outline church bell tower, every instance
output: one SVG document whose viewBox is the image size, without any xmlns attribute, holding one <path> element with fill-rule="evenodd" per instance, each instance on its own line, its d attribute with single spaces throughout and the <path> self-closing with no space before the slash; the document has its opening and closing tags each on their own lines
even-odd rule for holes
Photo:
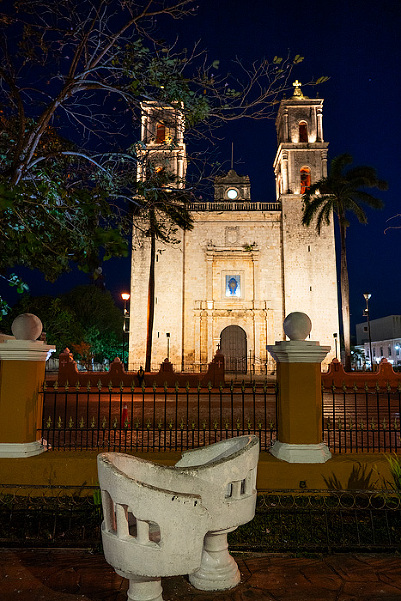
<svg viewBox="0 0 401 601">
<path fill-rule="evenodd" d="M 303 311 L 311 317 L 313 326 L 311 338 L 334 348 L 334 340 L 338 335 L 338 311 L 336 261 L 333 218 L 329 226 L 324 225 L 320 235 L 317 234 L 314 223 L 307 227 L 302 224 L 303 208 L 302 196 L 311 184 L 327 176 L 327 155 L 328 143 L 323 140 L 323 99 L 310 99 L 302 93 L 301 84 L 296 80 L 292 97 L 281 101 L 276 121 L 278 145 L 274 166 L 276 185 L 276 198 L 281 204 L 282 211 L 281 215 L 283 294 L 283 312 L 284 316 L 294 311 Z"/>
<path fill-rule="evenodd" d="M 137 219 L 137 227 L 133 227 L 131 279 L 130 329 L 129 346 L 129 369 L 137 369 L 140 365 L 145 366 L 148 330 L 149 310 L 151 301 L 150 286 L 154 288 L 152 343 L 152 369 L 158 369 L 161 362 L 167 357 L 175 366 L 181 365 L 182 353 L 183 285 L 183 247 L 184 231 L 179 229 L 174 233 L 175 244 L 168 244 L 159 239 L 155 240 L 155 247 L 152 252 L 151 237 L 146 235 L 147 222 L 142 223 Z M 167 187 L 184 188 L 186 171 L 186 147 L 184 141 L 184 116 L 178 105 L 162 105 L 154 101 L 141 102 L 141 141 L 137 148 L 138 163 L 137 170 L 137 181 L 145 181 L 150 172 L 164 170 L 169 174 L 171 183 Z M 153 283 L 150 276 L 152 269 L 154 274 Z"/>
<path fill-rule="evenodd" d="M 145 181 L 149 167 L 157 171 L 165 168 L 172 177 L 175 187 L 181 188 L 185 186 L 186 164 L 186 147 L 184 141 L 184 116 L 177 106 L 171 105 L 161 105 L 155 101 L 141 102 L 141 144 L 137 150 L 138 158 L 137 181 Z"/>
</svg>

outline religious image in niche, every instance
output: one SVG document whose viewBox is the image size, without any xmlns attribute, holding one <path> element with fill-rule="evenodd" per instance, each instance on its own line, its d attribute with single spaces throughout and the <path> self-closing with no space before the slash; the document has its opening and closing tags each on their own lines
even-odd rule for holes
<svg viewBox="0 0 401 601">
<path fill-rule="evenodd" d="M 240 295 L 240 276 L 238 275 L 227 275 L 226 278 L 226 296 L 231 297 L 239 297 Z"/>
</svg>

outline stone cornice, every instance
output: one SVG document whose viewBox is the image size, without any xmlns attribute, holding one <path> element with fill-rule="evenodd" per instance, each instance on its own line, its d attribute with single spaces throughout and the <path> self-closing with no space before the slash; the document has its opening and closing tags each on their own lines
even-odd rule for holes
<svg viewBox="0 0 401 601">
<path fill-rule="evenodd" d="M 257 260 L 259 259 L 259 252 L 260 252 L 258 248 L 252 248 L 252 250 L 248 250 L 243 246 L 226 246 L 222 247 L 208 246 L 206 250 L 207 257 L 216 257 L 229 255 L 230 256 L 240 256 L 241 258 Z"/>
<path fill-rule="evenodd" d="M 321 346 L 315 341 L 302 341 L 293 340 L 289 341 L 284 341 L 276 342 L 276 344 L 267 346 L 268 350 L 275 360 L 280 363 L 321 363 L 331 349 L 331 346 Z"/>
<path fill-rule="evenodd" d="M 0 344 L 0 360 L 5 361 L 46 361 L 48 354 L 55 351 L 55 346 L 45 344 L 44 341 L 19 340 L 15 339 L 9 339 Z"/>
</svg>

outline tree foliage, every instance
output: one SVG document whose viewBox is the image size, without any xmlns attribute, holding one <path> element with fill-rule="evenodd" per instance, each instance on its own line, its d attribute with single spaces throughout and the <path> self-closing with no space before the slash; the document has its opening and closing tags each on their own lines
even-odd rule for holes
<svg viewBox="0 0 401 601">
<path fill-rule="evenodd" d="M 55 344 L 57 354 L 67 347 L 83 357 L 80 349 L 86 349 L 86 355 L 93 357 L 98 361 L 103 361 L 104 357 L 110 360 L 122 355 L 122 338 L 123 318 L 121 310 L 116 305 L 110 293 L 101 290 L 92 284 L 79 286 L 58 297 L 44 296 L 32 297 L 28 295 L 23 296 L 3 322 L 4 330 L 11 332 L 11 323 L 19 314 L 27 312 L 33 313 L 41 319 L 48 344 Z"/>
<path fill-rule="evenodd" d="M 340 234 L 340 253 L 341 270 L 340 277 L 342 316 L 345 356 L 345 369 L 351 371 L 351 346 L 350 323 L 349 288 L 346 247 L 346 233 L 350 223 L 348 218 L 349 214 L 354 214 L 360 223 L 367 224 L 367 216 L 363 205 L 376 209 L 383 208 L 382 200 L 374 196 L 367 191 L 368 188 L 377 188 L 384 191 L 388 187 L 386 182 L 379 179 L 376 171 L 373 167 L 365 166 L 349 167 L 354 160 L 351 155 L 345 153 L 334 158 L 331 162 L 328 176 L 323 178 L 311 185 L 303 196 L 304 206 L 303 221 L 304 225 L 310 226 L 313 222 L 319 235 L 325 224 L 329 225 L 333 214 L 337 216 Z"/>
<path fill-rule="evenodd" d="M 209 60 L 196 44 L 192 50 L 177 51 L 175 42 L 171 47 L 157 37 L 168 22 L 195 14 L 195 4 L 191 0 L 35 0 L 15 0 L 0 6 L 0 274 L 8 274 L 7 269 L 19 265 L 38 268 L 52 281 L 73 263 L 90 272 L 105 258 L 127 254 L 132 218 L 141 214 L 143 207 L 138 198 L 135 174 L 138 161 L 147 159 L 138 150 L 141 100 L 150 100 L 169 105 L 178 103 L 185 116 L 187 129 L 197 127 L 201 134 L 220 123 L 246 117 L 258 119 L 272 117 L 280 94 L 288 88 L 293 67 L 303 60 L 301 56 L 259 60 L 248 66 L 237 60 L 229 75 L 221 74 L 219 60 Z M 151 194 L 145 204 L 150 208 Z"/>
</svg>

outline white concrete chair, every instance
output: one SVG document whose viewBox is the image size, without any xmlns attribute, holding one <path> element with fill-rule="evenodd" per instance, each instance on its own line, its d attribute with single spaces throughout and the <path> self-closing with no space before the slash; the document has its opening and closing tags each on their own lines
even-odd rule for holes
<svg viewBox="0 0 401 601">
<path fill-rule="evenodd" d="M 129 580 L 128 601 L 162 601 L 161 577 L 191 573 L 200 567 L 204 536 L 210 527 L 210 517 L 202 503 L 201 496 L 193 491 L 195 487 L 193 478 L 181 474 L 173 468 L 166 468 L 135 457 L 119 453 L 105 453 L 98 456 L 98 471 L 104 516 L 102 527 L 102 538 L 105 557 L 118 574 Z M 184 484 L 183 480 L 191 481 Z"/>
<path fill-rule="evenodd" d="M 189 575 L 190 582 L 197 588 L 203 590 L 224 590 L 236 586 L 241 579 L 237 564 L 228 552 L 227 534 L 239 526 L 252 520 L 255 514 L 257 465 L 259 454 L 259 439 L 254 435 L 238 437 L 222 441 L 208 446 L 185 452 L 174 467 L 184 475 L 192 475 L 197 481 L 196 492 L 202 497 L 202 502 L 211 517 L 211 525 L 204 541 L 201 566 L 195 573 Z"/>
<path fill-rule="evenodd" d="M 190 582 L 197 588 L 204 590 L 223 590 L 236 586 L 240 579 L 238 566 L 228 552 L 227 533 L 254 518 L 256 499 L 256 473 L 259 450 L 258 438 L 254 436 L 242 436 L 184 453 L 180 461 L 173 467 L 161 466 L 123 453 L 103 453 L 98 456 L 98 470 L 104 516 L 102 535 L 105 557 L 118 573 L 130 581 L 128 596 L 129 601 L 162 601 L 161 577 L 184 574 L 189 574 Z"/>
</svg>

